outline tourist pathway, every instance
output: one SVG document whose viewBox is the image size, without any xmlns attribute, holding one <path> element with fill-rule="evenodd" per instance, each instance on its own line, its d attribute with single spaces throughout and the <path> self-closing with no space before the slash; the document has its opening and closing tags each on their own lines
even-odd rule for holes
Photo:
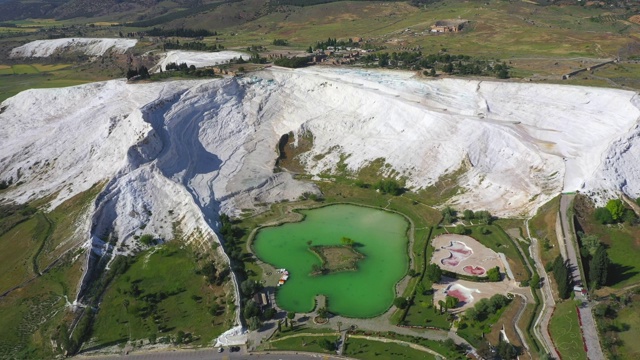
<svg viewBox="0 0 640 360">
<path fill-rule="evenodd" d="M 537 239 L 532 237 L 529 228 L 528 220 L 527 218 L 525 227 L 527 232 L 527 235 L 531 241 L 530 252 L 533 259 L 536 270 L 540 277 L 542 286 L 541 290 L 542 296 L 542 310 L 539 315 L 534 324 L 534 332 L 537 339 L 542 345 L 546 352 L 556 359 L 560 358 L 558 353 L 556 352 L 555 347 L 548 330 L 549 322 L 555 308 L 555 303 L 552 292 L 550 283 L 548 280 L 548 275 L 543 267 L 539 252 L 539 245 Z"/>
<path fill-rule="evenodd" d="M 560 207 L 560 214 L 563 226 L 563 233 L 567 250 L 567 254 L 574 280 L 574 284 L 584 284 L 579 265 L 577 242 L 570 223 L 573 219 L 569 217 L 569 211 L 575 195 L 571 195 L 563 194 L 561 198 Z M 579 309 L 581 320 L 581 330 L 584 340 L 587 345 L 587 357 L 590 359 L 605 359 L 601 346 L 595 320 L 593 316 L 591 303 L 585 302 Z"/>
</svg>

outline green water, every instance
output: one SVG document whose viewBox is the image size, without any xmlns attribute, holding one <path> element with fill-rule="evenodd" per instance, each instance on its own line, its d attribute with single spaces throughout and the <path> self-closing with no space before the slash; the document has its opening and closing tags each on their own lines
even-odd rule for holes
<svg viewBox="0 0 640 360">
<path fill-rule="evenodd" d="M 315 296 L 320 293 L 328 297 L 328 309 L 333 313 L 351 317 L 371 317 L 383 313 L 392 303 L 395 296 L 394 286 L 405 275 L 408 265 L 407 245 L 408 241 L 406 234 L 408 223 L 402 216 L 376 209 L 347 205 L 333 205 L 317 209 L 304 211 L 305 221 L 262 229 L 257 235 L 253 245 L 256 255 L 262 260 L 278 268 L 286 268 L 290 273 L 290 277 L 286 284 L 278 288 L 275 300 L 282 309 L 295 312 L 308 312 L 313 309 Z M 348 237 L 362 245 L 356 248 L 367 257 L 358 262 L 358 271 L 336 273 L 318 276 L 310 276 L 312 265 L 321 263 L 318 257 L 310 251 L 307 243 L 310 239 L 313 245 L 339 245 L 341 237 Z"/>
</svg>

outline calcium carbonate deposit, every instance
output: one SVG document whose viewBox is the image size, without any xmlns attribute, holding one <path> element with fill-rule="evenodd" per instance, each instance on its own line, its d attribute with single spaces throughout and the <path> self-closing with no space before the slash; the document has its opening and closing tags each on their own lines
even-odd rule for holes
<svg viewBox="0 0 640 360">
<path fill-rule="evenodd" d="M 174 63 L 178 64 L 185 63 L 189 66 L 193 65 L 197 68 L 222 64 L 227 63 L 233 59 L 238 59 L 242 56 L 245 61 L 249 59 L 251 55 L 242 52 L 234 51 L 205 52 L 191 51 L 185 51 L 175 50 L 165 53 L 163 59 L 155 66 L 150 70 L 153 72 L 158 72 L 165 69 L 167 64 Z"/>
<path fill-rule="evenodd" d="M 283 133 L 313 134 L 313 148 L 301 158 L 308 173 L 315 175 L 334 170 L 341 158 L 352 173 L 379 158 L 389 165 L 381 177 L 393 170 L 407 179 L 406 186 L 415 190 L 433 185 L 443 176 L 457 172 L 460 191 L 447 202 L 460 208 L 485 209 L 497 215 L 529 215 L 559 192 L 581 190 L 601 202 L 622 191 L 635 198 L 640 195 L 640 154 L 639 101 L 636 92 L 601 88 L 457 79 L 427 80 L 413 78 L 414 73 L 317 67 L 298 70 L 272 68 L 239 78 L 130 84 L 117 80 L 60 89 L 27 90 L 1 103 L 0 110 L 0 179 L 21 183 L 2 192 L 2 199 L 23 202 L 52 195 L 51 208 L 98 183 L 105 184 L 92 212 L 78 228 L 86 230 L 76 241 L 90 246 L 95 257 L 125 253 L 134 246 L 133 236 L 144 224 L 146 232 L 168 240 L 172 237 L 171 223 L 180 222 L 186 235 L 198 231 L 206 241 L 217 241 L 214 231 L 220 210 L 231 214 L 283 199 L 295 200 L 304 192 L 318 192 L 312 183 L 296 181 L 288 172 L 273 173 L 277 144 Z M 20 53 L 40 57 L 58 50 L 41 50 L 32 44 Z M 117 243 L 111 246 L 102 240 L 105 233 L 117 234 Z M 104 54 L 102 48 L 91 53 Z"/>
<path fill-rule="evenodd" d="M 34 57 L 39 58 L 51 56 L 58 53 L 77 52 L 92 56 L 102 56 L 108 51 L 112 51 L 118 53 L 123 53 L 137 44 L 137 40 L 133 39 L 107 38 L 60 38 L 62 39 L 40 40 L 33 41 L 19 47 L 13 48 L 9 56 L 13 58 Z"/>
</svg>

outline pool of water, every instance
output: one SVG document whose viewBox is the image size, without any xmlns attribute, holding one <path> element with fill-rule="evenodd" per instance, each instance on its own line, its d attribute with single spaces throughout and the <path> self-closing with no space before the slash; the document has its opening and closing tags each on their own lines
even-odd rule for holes
<svg viewBox="0 0 640 360">
<path fill-rule="evenodd" d="M 395 296 L 395 284 L 406 274 L 408 266 L 407 248 L 408 244 L 407 231 L 409 225 L 405 218 L 397 214 L 375 209 L 348 205 L 334 205 L 301 212 L 306 216 L 304 221 L 266 228 L 259 231 L 253 243 L 253 250 L 260 259 L 278 268 L 286 268 L 291 275 L 285 285 L 278 288 L 275 299 L 280 307 L 288 311 L 299 312 L 308 312 L 313 309 L 315 296 L 321 294 L 327 296 L 327 308 L 333 313 L 351 317 L 371 317 L 383 313 L 392 303 Z M 357 249 L 367 257 L 358 262 L 358 270 L 318 276 L 310 276 L 313 264 L 321 264 L 320 259 L 309 250 L 308 240 L 314 245 L 339 245 L 341 237 L 349 237 L 357 243 Z"/>
</svg>

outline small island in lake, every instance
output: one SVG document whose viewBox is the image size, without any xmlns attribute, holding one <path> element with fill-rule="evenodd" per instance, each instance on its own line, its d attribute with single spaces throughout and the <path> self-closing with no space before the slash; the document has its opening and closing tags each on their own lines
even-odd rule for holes
<svg viewBox="0 0 640 360">
<path fill-rule="evenodd" d="M 311 246 L 308 248 L 321 259 L 322 265 L 313 264 L 311 275 L 315 276 L 347 271 L 358 271 L 357 262 L 365 258 L 365 255 L 355 249 L 356 244 L 352 239 L 343 237 L 341 240 L 342 245 L 327 245 Z"/>
</svg>

